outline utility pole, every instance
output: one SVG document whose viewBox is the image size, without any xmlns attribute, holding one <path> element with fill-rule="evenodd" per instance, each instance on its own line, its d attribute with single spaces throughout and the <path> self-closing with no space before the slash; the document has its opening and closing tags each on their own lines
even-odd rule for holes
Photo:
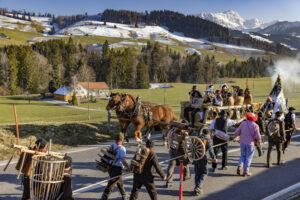
<svg viewBox="0 0 300 200">
<path fill-rule="evenodd" d="M 166 105 L 166 101 L 165 103 L 166 99 L 166 84 L 164 84 L 164 105 Z"/>
<path fill-rule="evenodd" d="M 89 76 L 88 77 L 88 120 L 90 120 L 90 91 L 89 82 L 90 84 Z"/>
</svg>

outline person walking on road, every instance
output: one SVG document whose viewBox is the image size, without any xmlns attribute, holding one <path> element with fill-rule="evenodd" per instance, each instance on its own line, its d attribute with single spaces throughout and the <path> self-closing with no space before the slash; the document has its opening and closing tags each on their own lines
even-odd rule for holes
<svg viewBox="0 0 300 200">
<path fill-rule="evenodd" d="M 122 145 L 124 140 L 124 135 L 121 133 L 117 135 L 116 139 L 116 143 L 110 145 L 109 149 L 110 148 L 114 151 L 116 151 L 116 160 L 112 166 L 110 167 L 108 171 L 110 178 L 122 175 L 122 171 L 125 165 L 125 170 L 129 170 L 129 167 L 126 161 L 126 148 Z M 110 194 L 113 190 L 116 184 L 119 190 L 123 200 L 127 200 L 128 198 L 124 189 L 122 177 L 117 177 L 117 178 L 110 180 L 107 185 L 105 189 L 101 198 L 101 200 L 107 200 Z"/>
<path fill-rule="evenodd" d="M 280 120 L 281 116 L 282 116 L 282 112 L 278 111 L 275 114 L 275 119 L 270 120 L 267 126 L 268 130 L 267 129 L 268 137 L 268 143 L 267 164 L 268 169 L 271 165 L 271 155 L 273 146 L 276 146 L 277 154 L 277 165 L 279 165 L 283 164 L 282 157 L 282 151 L 283 143 L 285 143 L 286 142 L 284 126 L 285 128 L 285 126 L 284 122 Z"/>
<path fill-rule="evenodd" d="M 147 140 L 146 143 L 146 147 L 150 150 L 148 154 L 148 156 L 144 164 L 143 168 L 142 173 L 134 173 L 133 182 L 133 186 L 130 197 L 130 200 L 134 200 L 138 199 L 138 195 L 141 188 L 144 184 L 151 199 L 152 200 L 157 200 L 157 194 L 154 182 L 154 177 L 153 173 L 154 169 L 154 167 L 156 171 L 163 180 L 167 180 L 163 170 L 159 165 L 157 156 L 154 152 L 153 150 L 154 146 L 154 142 L 151 140 Z"/>
<path fill-rule="evenodd" d="M 255 151 L 255 145 L 256 143 L 260 143 L 261 139 L 261 136 L 259 130 L 259 126 L 254 122 L 257 121 L 258 116 L 256 114 L 247 112 L 246 116 L 247 120 L 241 123 L 241 124 L 235 132 L 235 138 L 236 140 L 239 135 L 240 149 L 241 153 L 239 162 L 238 163 L 237 174 L 241 176 L 241 171 L 243 166 L 243 175 L 246 176 L 251 176 L 250 169 L 251 162 Z"/>
<path fill-rule="evenodd" d="M 195 178 L 195 187 L 194 192 L 196 196 L 203 194 L 203 189 L 204 181 L 207 176 L 208 171 L 207 168 L 208 161 L 207 156 L 207 151 L 209 152 L 210 156 L 213 160 L 214 163 L 217 163 L 216 155 L 214 153 L 212 145 L 212 141 L 210 137 L 210 133 L 208 129 L 204 129 L 202 134 L 198 137 L 203 140 L 206 141 L 205 150 L 205 154 L 203 158 L 199 160 L 195 161 L 193 161 L 194 166 Z"/>
<path fill-rule="evenodd" d="M 237 122 L 234 120 L 227 119 L 228 113 L 224 110 L 222 110 L 219 114 L 219 118 L 214 119 L 209 128 L 214 136 L 213 137 L 213 145 L 217 147 L 214 147 L 214 154 L 217 156 L 219 150 L 221 147 L 222 155 L 222 170 L 228 170 L 227 163 L 227 162 L 228 140 L 229 142 L 230 138 L 230 137 L 227 133 L 228 127 L 233 125 Z M 217 167 L 217 163 L 212 163 L 212 172 L 214 172 Z"/>
<path fill-rule="evenodd" d="M 290 107 L 288 110 L 290 111 L 285 115 L 284 124 L 285 122 L 286 141 L 284 142 L 283 151 L 284 152 L 286 148 L 287 148 L 291 141 L 291 138 L 293 134 L 296 129 L 296 125 L 295 121 L 296 119 L 296 115 L 294 113 L 295 108 L 294 107 Z"/>
</svg>

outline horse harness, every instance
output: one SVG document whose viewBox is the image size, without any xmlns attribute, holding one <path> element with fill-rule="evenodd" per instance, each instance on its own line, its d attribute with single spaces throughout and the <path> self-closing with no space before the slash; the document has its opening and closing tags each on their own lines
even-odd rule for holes
<svg viewBox="0 0 300 200">
<path fill-rule="evenodd" d="M 124 111 L 119 111 L 117 112 L 121 112 L 126 115 L 131 119 L 139 116 L 143 118 L 144 120 L 148 122 L 152 120 L 152 114 L 151 107 L 142 103 L 139 96 L 135 99 L 131 96 L 126 94 L 124 97 L 123 96 L 120 104 L 119 104 L 117 109 L 118 111 L 120 106 L 121 106 L 125 108 Z M 129 102 L 128 95 L 134 103 L 134 108 L 132 112 L 127 109 L 127 105 Z M 140 110 L 142 109 L 142 114 L 140 114 Z"/>
</svg>

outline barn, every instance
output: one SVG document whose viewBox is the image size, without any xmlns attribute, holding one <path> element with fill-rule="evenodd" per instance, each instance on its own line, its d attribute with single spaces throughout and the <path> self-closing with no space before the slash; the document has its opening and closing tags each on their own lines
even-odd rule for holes
<svg viewBox="0 0 300 200">
<path fill-rule="evenodd" d="M 57 100 L 66 101 L 71 100 L 72 96 L 72 92 L 73 90 L 72 88 L 65 85 L 62 86 L 53 93 L 54 95 L 54 99 Z"/>
</svg>

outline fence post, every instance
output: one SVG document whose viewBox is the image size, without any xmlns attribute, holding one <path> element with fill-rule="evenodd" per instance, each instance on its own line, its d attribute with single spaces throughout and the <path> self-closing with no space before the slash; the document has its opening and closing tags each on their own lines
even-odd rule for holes
<svg viewBox="0 0 300 200">
<path fill-rule="evenodd" d="M 183 187 L 182 189 L 183 185 L 183 161 L 180 161 L 180 181 L 179 196 L 179 200 L 182 200 L 182 195 Z"/>
</svg>

